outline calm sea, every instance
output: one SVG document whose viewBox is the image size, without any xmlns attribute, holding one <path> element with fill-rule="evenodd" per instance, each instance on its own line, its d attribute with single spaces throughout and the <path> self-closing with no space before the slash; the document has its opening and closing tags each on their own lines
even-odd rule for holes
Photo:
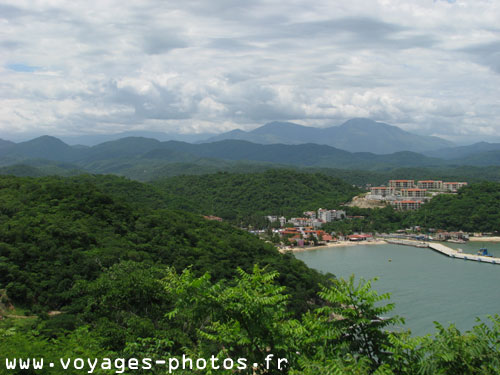
<svg viewBox="0 0 500 375">
<path fill-rule="evenodd" d="M 422 335 L 435 332 L 433 321 L 446 325 L 453 323 L 461 330 L 467 330 L 476 324 L 475 317 L 485 319 L 487 315 L 500 314 L 500 266 L 448 258 L 429 249 L 387 244 L 388 245 L 364 245 L 328 248 L 297 253 L 294 255 L 299 259 L 303 260 L 308 266 L 324 272 L 330 272 L 339 277 L 348 278 L 351 274 L 368 279 L 378 277 L 378 281 L 371 286 L 380 293 L 391 292 L 391 300 L 396 306 L 393 312 L 405 318 L 406 322 L 404 328 L 410 328 L 413 334 Z M 474 253 L 481 247 L 486 247 L 495 257 L 500 257 L 500 243 L 487 243 L 471 242 L 466 244 L 449 244 L 454 248 L 462 248 L 464 252 Z"/>
</svg>

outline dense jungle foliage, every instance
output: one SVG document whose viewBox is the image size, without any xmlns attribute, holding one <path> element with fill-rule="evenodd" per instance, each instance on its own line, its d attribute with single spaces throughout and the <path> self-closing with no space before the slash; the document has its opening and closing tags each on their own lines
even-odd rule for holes
<svg viewBox="0 0 500 375">
<path fill-rule="evenodd" d="M 289 170 L 270 170 L 263 173 L 239 174 L 220 173 L 198 176 L 181 176 L 160 180 L 153 184 L 158 188 L 177 196 L 187 197 L 202 212 L 218 216 L 238 224 L 254 224 L 262 226 L 263 215 L 282 215 L 287 216 L 300 215 L 307 210 L 316 210 L 320 207 L 334 209 L 361 192 L 361 190 L 336 178 L 317 173 L 313 174 L 301 173 Z"/>
<path fill-rule="evenodd" d="M 77 280 L 93 280 L 105 269 L 121 261 L 130 260 L 151 265 L 164 264 L 180 270 L 190 266 L 197 275 L 209 271 L 218 279 L 232 277 L 237 266 L 249 271 L 254 264 L 269 265 L 282 274 L 281 280 L 290 290 L 298 310 L 303 309 L 306 300 L 313 299 L 321 276 L 291 256 L 281 256 L 273 246 L 262 242 L 252 235 L 226 224 L 206 220 L 200 216 L 181 211 L 163 210 L 165 203 L 162 195 L 142 184 L 115 177 L 82 177 L 69 179 L 46 177 L 37 179 L 6 177 L 0 178 L 0 289 L 5 288 L 12 301 L 37 309 L 58 309 L 69 304 L 72 300 L 68 293 Z"/>
<path fill-rule="evenodd" d="M 463 333 L 452 326 L 446 328 L 437 324 L 434 336 L 414 337 L 404 330 L 403 319 L 391 315 L 392 305 L 387 303 L 389 295 L 378 295 L 371 287 L 371 281 L 336 280 L 330 275 L 320 275 L 289 254 L 280 254 L 271 246 L 229 224 L 206 220 L 200 215 L 166 208 L 191 202 L 182 200 L 179 194 L 162 186 L 151 186 L 112 176 L 81 176 L 69 178 L 48 177 L 36 178 L 0 177 L 0 317 L 0 374 L 35 374 L 41 371 L 21 369 L 7 371 L 5 358 L 44 358 L 46 363 L 55 362 L 54 368 L 44 368 L 43 373 L 146 374 L 168 374 L 168 365 L 182 364 L 183 355 L 193 359 L 206 358 L 209 364 L 200 371 L 176 369 L 173 373 L 242 374 L 498 374 L 500 370 L 500 317 L 496 316 Z M 494 216 L 499 193 L 499 185 L 486 183 L 467 187 L 454 196 L 439 197 L 429 205 L 425 220 L 438 220 L 439 210 L 454 204 L 474 218 L 474 209 Z M 391 226 L 409 219 L 387 208 L 365 216 L 367 223 Z M 64 371 L 59 360 L 91 358 L 96 365 L 93 370 L 87 363 L 81 371 Z M 278 371 L 278 358 L 285 359 L 287 366 Z M 153 365 L 157 359 L 167 360 L 167 365 Z M 220 369 L 210 369 L 211 359 Z M 483 224 L 476 217 L 472 223 Z"/>
</svg>

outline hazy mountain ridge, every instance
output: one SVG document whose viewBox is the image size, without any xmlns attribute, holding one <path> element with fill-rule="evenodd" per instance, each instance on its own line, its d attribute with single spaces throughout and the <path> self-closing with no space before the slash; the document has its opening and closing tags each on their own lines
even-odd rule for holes
<svg viewBox="0 0 500 375">
<path fill-rule="evenodd" d="M 429 152 L 428 155 L 434 157 L 451 160 L 454 159 L 466 158 L 467 157 L 474 154 L 479 154 L 486 153 L 492 151 L 500 151 L 500 143 L 479 142 L 470 145 L 447 148 L 442 149 Z"/>
<path fill-rule="evenodd" d="M 453 143 L 437 137 L 417 135 L 403 130 L 396 126 L 361 118 L 355 118 L 347 121 L 341 125 L 324 128 L 319 128 L 304 126 L 288 122 L 271 122 L 251 131 L 247 132 L 238 129 L 209 138 L 205 142 L 212 142 L 230 139 L 238 139 L 260 144 L 286 144 L 293 145 L 307 143 L 312 143 L 331 146 L 340 149 L 352 152 L 369 152 L 379 154 L 385 154 L 402 151 L 424 152 L 451 147 Z"/>
<path fill-rule="evenodd" d="M 420 154 L 407 152 L 385 155 L 377 155 L 369 153 L 352 153 L 328 146 L 313 144 L 287 145 L 283 144 L 263 145 L 237 140 L 227 140 L 213 143 L 193 144 L 176 141 L 161 142 L 153 139 L 133 137 L 103 143 L 89 148 L 73 147 L 68 145 L 54 137 L 44 136 L 30 141 L 16 144 L 7 151 L 3 153 L 0 159 L 0 165 L 9 165 L 21 163 L 25 160 L 42 159 L 53 161 L 71 163 L 78 167 L 92 171 L 107 172 L 112 172 L 118 169 L 130 168 L 147 160 L 152 160 L 160 162 L 194 162 L 199 159 L 207 158 L 237 161 L 248 161 L 277 163 L 291 165 L 371 169 L 404 166 L 432 166 L 444 164 L 440 159 L 429 158 Z"/>
<path fill-rule="evenodd" d="M 240 140 L 225 140 L 217 142 L 196 144 L 177 141 L 161 141 L 154 139 L 138 137 L 130 137 L 102 143 L 93 147 L 70 146 L 55 137 L 44 136 L 26 142 L 16 143 L 5 141 L 6 147 L 0 149 L 0 166 L 8 166 L 22 163 L 34 166 L 38 159 L 41 165 L 48 166 L 46 170 L 65 171 L 87 171 L 93 173 L 114 173 L 138 176 L 150 176 L 155 170 L 160 171 L 168 164 L 177 163 L 177 171 L 183 163 L 189 163 L 191 170 L 195 164 L 201 168 L 205 165 L 210 171 L 220 167 L 233 169 L 232 163 L 261 164 L 265 165 L 276 164 L 293 166 L 369 170 L 385 170 L 406 167 L 442 167 L 464 165 L 486 166 L 493 165 L 500 165 L 500 150 L 495 151 L 497 145 L 484 143 L 480 147 L 472 146 L 445 149 L 449 156 L 464 149 L 471 152 L 475 150 L 495 149 L 491 151 L 467 154 L 463 157 L 446 160 L 409 151 L 403 151 L 386 154 L 377 154 L 366 152 L 350 152 L 325 145 L 310 143 L 296 145 L 278 144 L 258 144 Z M 286 124 L 268 126 L 275 129 L 289 126 Z M 55 167 L 54 163 L 65 163 L 64 168 L 61 164 Z"/>
</svg>

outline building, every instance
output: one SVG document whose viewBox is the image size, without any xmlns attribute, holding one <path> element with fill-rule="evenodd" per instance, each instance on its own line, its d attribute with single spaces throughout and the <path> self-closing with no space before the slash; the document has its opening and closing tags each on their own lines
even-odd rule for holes
<svg viewBox="0 0 500 375">
<path fill-rule="evenodd" d="M 354 234 L 347 236 L 347 237 L 349 241 L 365 241 L 372 238 L 372 235 L 366 234 Z"/>
<path fill-rule="evenodd" d="M 431 180 L 423 180 L 417 182 L 417 187 L 421 189 L 436 190 L 442 190 L 443 188 L 443 181 Z"/>
<path fill-rule="evenodd" d="M 414 182 L 414 180 L 390 180 L 389 183 L 389 187 L 391 187 L 397 190 L 404 189 L 413 188 L 415 187 Z"/>
<path fill-rule="evenodd" d="M 319 210 L 318 208 L 318 219 L 322 220 L 324 222 L 330 222 L 334 220 L 341 220 L 345 218 L 347 213 L 343 210 L 329 210 L 320 208 Z"/>
<path fill-rule="evenodd" d="M 280 225 L 282 227 L 284 227 L 286 223 L 286 218 L 283 216 L 282 215 L 279 219 Z"/>
<path fill-rule="evenodd" d="M 319 208 L 318 211 L 318 218 L 324 222 L 331 222 L 332 220 L 332 215 L 331 210 L 330 210 Z"/>
<path fill-rule="evenodd" d="M 462 187 L 467 185 L 467 182 L 444 182 L 443 185 L 443 190 L 451 192 L 455 192 Z"/>
<path fill-rule="evenodd" d="M 371 189 L 370 187 L 371 195 L 372 195 L 384 197 L 395 195 L 395 188 L 393 187 L 372 187 Z"/>
<path fill-rule="evenodd" d="M 316 213 L 315 211 L 307 211 L 302 214 L 305 214 L 303 215 L 312 219 L 316 219 L 317 218 Z"/>
<path fill-rule="evenodd" d="M 288 221 L 291 223 L 295 226 L 298 227 L 308 226 L 312 224 L 312 219 L 306 218 L 292 218 Z"/>
<path fill-rule="evenodd" d="M 425 189 L 416 188 L 412 188 L 410 189 L 401 189 L 401 195 L 402 197 L 419 198 L 425 198 L 427 190 Z"/>
<path fill-rule="evenodd" d="M 400 200 L 402 201 L 397 201 L 391 202 L 395 209 L 403 211 L 410 210 L 416 210 L 420 208 L 422 204 L 422 202 L 421 201 L 407 200 Z"/>
</svg>

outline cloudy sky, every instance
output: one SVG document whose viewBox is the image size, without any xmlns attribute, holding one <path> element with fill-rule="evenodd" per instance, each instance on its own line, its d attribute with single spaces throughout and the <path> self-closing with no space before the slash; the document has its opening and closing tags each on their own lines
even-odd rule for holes
<svg viewBox="0 0 500 375">
<path fill-rule="evenodd" d="M 396 125 L 413 132 L 442 136 L 458 142 L 483 139 L 492 141 L 500 131 L 500 2 L 495 0 L 314 0 L 140 0 L 134 1 L 112 0 L 0 0 L 0 138 L 9 139 L 48 134 L 60 136 L 140 130 L 189 133 L 220 132 L 238 128 L 249 130 L 272 120 L 285 120 L 313 126 L 337 125 L 352 117 L 366 117 Z"/>
</svg>

